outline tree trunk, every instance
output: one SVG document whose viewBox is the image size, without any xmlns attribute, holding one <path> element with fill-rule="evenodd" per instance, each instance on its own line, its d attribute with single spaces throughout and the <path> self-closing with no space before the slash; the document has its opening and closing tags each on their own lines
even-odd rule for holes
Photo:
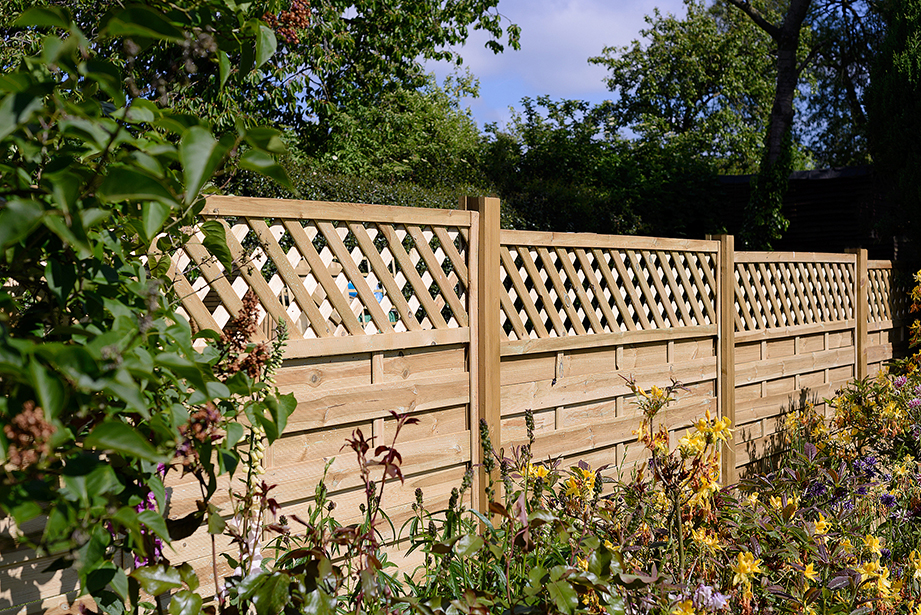
<svg viewBox="0 0 921 615">
<path fill-rule="evenodd" d="M 812 0 L 791 0 L 781 24 L 777 25 L 770 22 L 746 0 L 726 0 L 745 13 L 762 29 L 770 35 L 777 45 L 776 78 L 775 96 L 768 122 L 764 153 L 757 178 L 752 184 L 752 195 L 745 213 L 741 233 L 742 245 L 749 249 L 771 249 L 773 240 L 779 239 L 790 223 L 782 216 L 781 210 L 789 174 L 792 170 L 792 145 L 791 132 L 794 115 L 793 101 L 802 67 L 797 64 L 797 53 L 802 26 L 808 13 Z"/>
<path fill-rule="evenodd" d="M 793 102 L 801 69 L 797 64 L 797 54 L 802 26 L 812 0 L 792 0 L 780 28 L 776 29 L 776 34 L 769 32 L 777 44 L 777 77 L 775 95 L 768 124 L 765 155 L 763 166 L 771 167 L 781 156 L 785 134 L 791 129 L 794 116 Z"/>
</svg>

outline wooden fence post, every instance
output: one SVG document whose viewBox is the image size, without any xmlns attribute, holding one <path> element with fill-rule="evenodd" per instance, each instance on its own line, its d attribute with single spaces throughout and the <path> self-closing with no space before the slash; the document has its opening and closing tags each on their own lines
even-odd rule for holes
<svg viewBox="0 0 921 615">
<path fill-rule="evenodd" d="M 717 299 L 718 357 L 719 367 L 717 388 L 718 408 L 720 416 L 730 419 L 732 428 L 736 429 L 735 400 L 735 280 L 734 235 L 711 235 L 706 238 L 720 241 Z M 737 478 L 735 440 L 724 443 L 721 453 L 721 480 L 724 486 L 735 483 Z"/>
<path fill-rule="evenodd" d="M 479 436 L 480 424 L 485 419 L 493 447 L 498 451 L 501 446 L 500 368 L 500 199 L 487 197 L 460 197 L 460 208 L 479 212 L 479 227 L 476 231 L 478 255 L 477 288 L 478 304 L 469 306 L 471 327 L 471 363 L 469 367 L 471 374 L 471 462 L 479 468 L 474 475 L 473 499 L 472 506 L 483 514 L 488 512 L 486 489 L 488 478 L 482 465 L 483 459 Z M 498 468 L 491 478 L 496 485 L 500 484 Z"/>
<path fill-rule="evenodd" d="M 857 255 L 855 273 L 856 281 L 855 296 L 855 375 L 858 380 L 862 380 L 868 376 L 868 317 L 869 313 L 868 296 L 868 255 L 866 249 L 847 249 L 847 253 Z"/>
</svg>

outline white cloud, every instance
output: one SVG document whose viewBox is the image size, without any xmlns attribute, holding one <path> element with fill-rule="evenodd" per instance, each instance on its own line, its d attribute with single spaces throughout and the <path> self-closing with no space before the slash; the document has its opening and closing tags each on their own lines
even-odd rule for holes
<svg viewBox="0 0 921 615">
<path fill-rule="evenodd" d="M 603 82 L 606 72 L 603 67 L 589 64 L 588 58 L 600 54 L 605 46 L 625 46 L 639 36 L 639 30 L 645 26 L 644 16 L 653 12 L 656 5 L 664 12 L 683 13 L 682 0 L 501 0 L 499 10 L 507 19 L 521 27 L 521 49 L 496 55 L 482 46 L 487 39 L 481 32 L 474 33 L 460 50 L 464 63 L 481 81 L 481 95 L 479 100 L 469 101 L 474 115 L 480 123 L 508 120 L 508 105 L 519 107 L 520 98 L 548 95 L 554 98 L 574 98 L 598 102 L 611 96 Z M 430 64 L 440 78 L 451 71 L 443 65 Z"/>
</svg>

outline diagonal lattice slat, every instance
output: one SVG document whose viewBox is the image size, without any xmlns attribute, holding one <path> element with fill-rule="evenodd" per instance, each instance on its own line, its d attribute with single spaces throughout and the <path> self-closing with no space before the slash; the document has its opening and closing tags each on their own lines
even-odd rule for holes
<svg viewBox="0 0 921 615">
<path fill-rule="evenodd" d="M 736 312 L 735 319 L 737 331 L 753 331 L 794 326 L 844 321 L 855 317 L 855 304 L 854 285 L 856 261 L 842 257 L 815 255 L 811 258 L 802 257 L 785 261 L 783 255 L 773 255 L 769 258 L 766 253 L 739 253 L 735 272 Z"/>
<path fill-rule="evenodd" d="M 500 299 L 503 334 L 510 340 L 587 335 L 711 324 L 716 322 L 716 288 L 713 272 L 716 267 L 715 241 L 712 253 L 686 250 L 594 245 L 567 245 L 564 235 L 560 241 L 528 244 L 530 233 L 510 232 L 514 237 L 525 241 L 504 242 L 500 249 L 501 281 Z"/>
<path fill-rule="evenodd" d="M 396 222 L 392 208 L 369 207 L 360 211 L 348 205 L 320 204 L 326 211 L 342 211 L 339 219 L 308 219 L 285 217 L 279 209 L 257 217 L 251 209 L 234 214 L 233 206 L 223 206 L 219 216 L 211 213 L 224 224 L 233 266 L 229 271 L 205 248 L 202 233 L 192 234 L 192 239 L 172 256 L 169 274 L 181 299 L 181 312 L 199 328 L 221 330 L 242 307 L 242 297 L 251 290 L 258 299 L 259 340 L 273 337 L 277 323 L 284 322 L 292 339 L 331 338 L 466 327 L 469 277 L 468 244 L 470 213 L 440 211 L 411 213 L 408 221 Z M 364 219 L 370 209 L 377 215 L 371 222 Z"/>
<path fill-rule="evenodd" d="M 888 321 L 901 322 L 909 317 L 910 299 L 909 295 L 913 282 L 912 277 L 894 269 L 889 261 L 875 262 L 871 261 L 868 268 L 868 303 L 869 311 L 868 318 L 870 322 L 884 322 Z"/>
</svg>

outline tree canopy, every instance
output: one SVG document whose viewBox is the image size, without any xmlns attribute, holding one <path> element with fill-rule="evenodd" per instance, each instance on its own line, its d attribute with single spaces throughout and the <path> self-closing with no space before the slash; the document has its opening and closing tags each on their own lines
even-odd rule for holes
<svg viewBox="0 0 921 615">
<path fill-rule="evenodd" d="M 735 12 L 727 12 L 719 4 L 708 7 L 695 0 L 686 0 L 687 13 L 683 18 L 661 14 L 657 8 L 646 20 L 650 27 L 640 31 L 641 39 L 625 47 L 606 47 L 601 55 L 588 61 L 608 67 L 607 85 L 616 96 L 611 108 L 615 125 L 631 130 L 641 139 L 669 143 L 712 160 L 715 166 L 725 173 L 751 173 L 758 165 L 769 106 L 773 92 L 771 46 L 767 36 Z"/>
</svg>

